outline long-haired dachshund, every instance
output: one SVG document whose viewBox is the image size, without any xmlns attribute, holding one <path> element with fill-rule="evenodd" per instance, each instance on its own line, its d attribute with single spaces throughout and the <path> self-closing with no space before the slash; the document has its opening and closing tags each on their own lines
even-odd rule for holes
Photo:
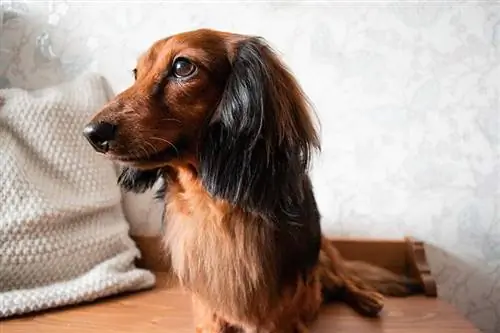
<svg viewBox="0 0 500 333">
<path fill-rule="evenodd" d="M 85 128 L 84 134 L 95 149 L 125 166 L 118 182 L 127 190 L 140 192 L 152 187 L 158 179 L 163 179 L 164 186 L 158 194 L 165 203 L 164 218 L 165 227 L 164 244 L 169 254 L 173 270 L 183 286 L 192 293 L 197 332 L 306 332 L 309 325 L 317 316 L 321 304 L 328 299 L 335 298 L 346 302 L 363 315 L 376 315 L 383 306 L 382 294 L 400 296 L 412 293 L 417 283 L 364 263 L 344 261 L 331 243 L 322 236 L 320 218 L 308 172 L 311 155 L 319 146 L 319 140 L 312 118 L 312 110 L 298 83 L 262 38 L 203 29 L 179 34 L 158 41 L 140 58 L 134 71 L 135 83 L 117 96 L 99 111 Z"/>
</svg>

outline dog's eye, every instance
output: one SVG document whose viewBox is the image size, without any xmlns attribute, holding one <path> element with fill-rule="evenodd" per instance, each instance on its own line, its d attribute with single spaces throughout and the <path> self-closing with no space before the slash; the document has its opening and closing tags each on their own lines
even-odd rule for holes
<svg viewBox="0 0 500 333">
<path fill-rule="evenodd" d="M 175 61 L 173 65 L 172 70 L 172 71 L 175 77 L 180 78 L 184 78 L 194 73 L 196 69 L 196 66 L 188 60 L 184 58 L 180 58 L 176 60 Z"/>
</svg>

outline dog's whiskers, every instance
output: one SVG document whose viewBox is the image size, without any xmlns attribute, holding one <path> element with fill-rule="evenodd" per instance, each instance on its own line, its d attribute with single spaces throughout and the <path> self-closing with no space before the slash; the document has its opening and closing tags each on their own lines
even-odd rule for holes
<svg viewBox="0 0 500 333">
<path fill-rule="evenodd" d="M 146 148 L 145 148 L 141 146 L 141 148 L 144 153 L 144 155 L 142 156 L 139 155 L 139 158 L 144 158 L 149 156 L 149 154 Z"/>
<path fill-rule="evenodd" d="M 175 151 L 178 156 L 179 154 L 179 152 L 176 146 L 171 142 L 170 141 L 163 138 L 159 138 L 159 137 L 152 136 L 151 139 L 155 139 L 166 143 L 172 147 Z"/>
<path fill-rule="evenodd" d="M 169 121 L 181 123 L 181 121 L 177 119 L 171 118 L 164 118 L 159 121 Z"/>
<path fill-rule="evenodd" d="M 156 153 L 157 151 L 153 145 L 149 142 L 148 141 L 144 141 L 144 143 L 148 145 L 150 148 L 151 146 L 151 150 L 148 155 L 147 153 L 146 156 L 150 155 L 151 153 L 151 155 Z M 146 148 L 145 150 L 147 151 Z"/>
</svg>

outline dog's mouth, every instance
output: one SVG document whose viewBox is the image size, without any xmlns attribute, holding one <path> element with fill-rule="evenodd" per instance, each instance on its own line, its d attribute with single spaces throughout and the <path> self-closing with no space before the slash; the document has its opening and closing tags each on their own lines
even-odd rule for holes
<svg viewBox="0 0 500 333">
<path fill-rule="evenodd" d="M 176 142 L 171 144 L 162 150 L 157 151 L 150 154 L 138 155 L 110 155 L 111 159 L 115 160 L 120 163 L 132 165 L 136 166 L 145 165 L 156 165 L 160 164 L 165 163 L 174 159 L 180 157 L 181 150 L 184 146 L 184 140 L 179 140 Z"/>
</svg>

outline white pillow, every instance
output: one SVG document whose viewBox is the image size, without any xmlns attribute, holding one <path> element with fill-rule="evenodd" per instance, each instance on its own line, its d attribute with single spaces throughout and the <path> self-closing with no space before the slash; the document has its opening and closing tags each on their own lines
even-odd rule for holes
<svg viewBox="0 0 500 333">
<path fill-rule="evenodd" d="M 134 261 L 141 254 L 128 234 L 129 228 L 121 207 L 121 192 L 116 183 L 117 176 L 113 164 L 95 152 L 83 137 L 82 130 L 91 115 L 111 97 L 106 83 L 100 76 L 91 73 L 60 85 L 36 91 L 13 89 L 0 89 L 0 156 L 0 317 L 4 317 L 84 302 L 127 291 L 139 290 L 153 286 L 155 277 L 151 272 L 136 268 Z"/>
<path fill-rule="evenodd" d="M 138 194 L 131 192 L 122 191 L 124 212 L 131 229 L 130 234 L 134 237 L 146 238 L 149 237 L 156 238 L 162 235 L 163 229 L 163 212 L 165 204 L 163 200 L 157 199 L 155 196 L 162 182 L 158 181 L 152 189 L 142 193 Z"/>
</svg>

